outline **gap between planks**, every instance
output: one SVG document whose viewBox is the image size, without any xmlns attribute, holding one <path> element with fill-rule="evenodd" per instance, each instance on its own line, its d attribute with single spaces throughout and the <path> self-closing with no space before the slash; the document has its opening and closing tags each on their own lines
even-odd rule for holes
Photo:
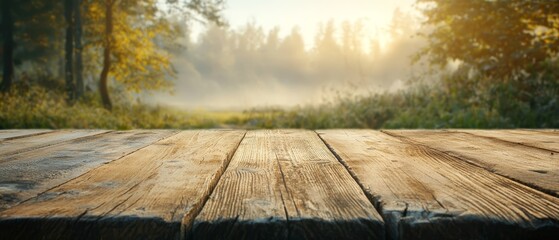
<svg viewBox="0 0 559 240">
<path fill-rule="evenodd" d="M 49 238 L 87 238 L 91 239 L 102 238 L 181 238 L 184 234 L 184 223 L 197 214 L 202 207 L 207 197 L 219 179 L 245 131 L 209 130 L 200 131 L 183 131 L 145 147 L 118 160 L 101 166 L 48 191 L 34 199 L 1 212 L 0 227 L 8 236 L 30 238 L 40 235 Z M 20 231 L 27 226 L 35 226 L 29 231 Z"/>
<path fill-rule="evenodd" d="M 559 203 L 558 199 L 523 185 L 491 173 L 483 168 L 471 165 L 459 159 L 421 145 L 402 141 L 397 138 L 381 132 L 361 130 L 320 130 L 319 135 L 358 181 L 385 221 L 389 239 L 425 239 L 438 238 L 449 239 L 459 236 L 463 238 L 517 238 L 521 237 L 533 239 L 548 238 L 559 230 Z M 420 156 L 430 156 L 433 158 L 424 158 Z M 469 180 L 474 178 L 481 182 Z"/>
<path fill-rule="evenodd" d="M 48 192 L 65 184 L 83 176 L 91 172 L 104 165 L 99 165 L 99 166 L 89 169 L 77 176 L 69 179 L 57 185 L 55 185 L 39 193 L 35 196 L 31 197 L 20 202 L 16 205 L 14 206 L 25 203 L 31 200 L 35 197 L 37 197 Z M 156 141 L 151 143 L 144 146 L 139 147 L 139 148 L 126 153 L 121 156 L 120 156 L 109 162 L 106 162 L 102 164 L 107 164 L 114 161 L 117 161 L 129 155 L 141 150 L 158 141 L 160 141 L 173 136 L 179 133 L 177 130 L 176 132 L 169 134 L 171 135 L 164 136 Z M 84 211 L 82 215 L 86 213 L 88 211 Z M 109 132 L 105 132 L 103 133 L 107 133 Z"/>
<path fill-rule="evenodd" d="M 354 181 L 358 184 L 361 191 L 366 194 L 370 201 L 379 213 L 382 209 L 378 203 L 371 194 L 367 191 L 365 186 L 361 184 L 358 178 L 351 170 L 350 166 L 346 164 L 336 152 L 327 144 L 323 138 L 318 135 L 321 138 L 319 138 L 322 142 L 335 157 L 339 163 L 343 165 L 345 170 L 350 174 Z M 227 161 L 223 171 L 217 178 L 216 184 L 210 187 L 209 194 L 205 195 L 206 197 L 202 199 L 202 203 L 198 211 L 193 211 L 191 215 L 190 219 L 193 219 L 198 216 L 200 212 L 206 205 L 210 196 L 212 195 L 216 187 L 222 180 L 224 173 L 229 169 L 229 165 L 231 162 L 232 157 L 230 156 L 228 163 Z M 185 232 L 189 231 L 188 227 L 192 225 L 190 223 L 184 222 L 180 227 L 187 227 L 181 230 L 181 236 L 185 236 Z M 278 156 L 276 154 L 276 158 L 279 170 L 284 183 L 286 182 L 284 174 L 280 164 Z M 244 139 L 246 131 L 243 136 L 234 149 L 231 156 L 237 154 L 240 144 Z M 283 203 L 284 207 L 283 210 L 287 218 L 289 217 L 287 208 L 285 202 Z M 78 216 L 78 220 L 79 219 L 88 213 L 85 211 Z M 85 175 L 90 171 L 96 170 L 93 169 L 79 176 Z M 135 153 L 141 149 L 138 149 L 134 151 Z M 188 219 L 186 216 L 182 219 Z M 289 195 L 292 193 L 285 192 Z M 282 196 L 282 203 L 284 200 Z M 315 134 L 319 134 L 316 131 Z M 118 206 L 114 207 L 118 209 Z M 385 226 L 388 228 L 388 224 Z M 129 153 L 128 155 L 133 154 Z M 409 143 L 412 144 L 416 143 Z M 407 205 L 406 210 L 407 212 Z"/>
<path fill-rule="evenodd" d="M 51 132 L 54 130 L 46 129 L 23 129 L 21 130 L 0 130 L 0 143 L 4 141 L 9 140 L 23 138 L 40 135 Z"/>
<path fill-rule="evenodd" d="M 188 238 L 193 239 L 311 239 L 315 238 L 326 239 L 384 239 L 384 224 L 379 214 L 347 170 L 335 157 L 314 132 L 306 130 L 295 130 L 283 129 L 274 131 L 266 130 L 250 131 L 238 148 L 208 201 L 194 222 Z"/>
<path fill-rule="evenodd" d="M 93 138 L 96 136 L 113 132 L 108 130 L 59 130 L 55 131 L 41 132 L 37 134 L 33 134 L 15 138 L 11 138 L 0 142 L 0 162 L 10 161 L 9 156 L 34 150 L 47 147 L 50 147 L 72 141 L 78 141 L 81 139 Z"/>
<path fill-rule="evenodd" d="M 559 164 L 556 163 L 559 159 L 559 155 L 553 153 L 546 149 L 535 148 L 530 146 L 520 145 L 506 141 L 502 141 L 462 132 L 442 130 L 382 130 L 382 132 L 411 144 L 418 144 L 451 156 L 455 157 L 475 166 L 483 168 L 493 173 L 558 198 L 559 196 Z"/>
<path fill-rule="evenodd" d="M 473 130 L 466 129 L 462 130 L 457 130 L 453 132 L 464 133 L 479 137 L 490 139 L 503 142 L 504 144 L 513 145 L 517 144 L 524 147 L 535 148 L 544 151 L 549 151 L 552 155 L 559 153 L 559 136 L 545 132 L 529 130 Z M 542 135 L 550 135 L 556 138 L 543 142 L 539 142 L 535 141 L 534 137 L 536 133 L 540 135 L 540 139 Z M 558 140 L 557 142 L 554 141 Z"/>
<path fill-rule="evenodd" d="M 138 149 L 161 139 L 173 133 L 173 131 L 137 131 L 112 132 L 105 135 L 97 135 L 76 139 L 45 148 L 40 148 L 10 156 L 8 160 L 0 161 L 0 210 L 5 209 L 18 204 L 22 201 L 26 201 L 56 186 L 60 186 L 69 180 L 88 172 L 96 167 L 110 162 Z"/>
</svg>

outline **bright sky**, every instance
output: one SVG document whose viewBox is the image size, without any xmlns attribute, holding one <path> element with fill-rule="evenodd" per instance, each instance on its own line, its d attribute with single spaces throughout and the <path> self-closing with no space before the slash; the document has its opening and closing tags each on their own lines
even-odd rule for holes
<svg viewBox="0 0 559 240">
<path fill-rule="evenodd" d="M 260 0 L 227 0 L 227 5 L 224 14 L 230 25 L 233 29 L 238 28 L 252 21 L 263 27 L 267 31 L 278 25 L 281 29 L 281 35 L 289 34 L 293 26 L 299 26 L 307 44 L 311 43 L 317 31 L 319 22 L 325 23 L 331 19 L 339 23 L 345 20 L 351 21 L 351 22 L 362 19 L 366 25 L 366 30 L 372 34 L 376 32 L 384 32 L 391 21 L 394 10 L 398 7 L 404 11 L 409 11 L 413 9 L 414 0 L 270 0 L 266 1 Z"/>
</svg>

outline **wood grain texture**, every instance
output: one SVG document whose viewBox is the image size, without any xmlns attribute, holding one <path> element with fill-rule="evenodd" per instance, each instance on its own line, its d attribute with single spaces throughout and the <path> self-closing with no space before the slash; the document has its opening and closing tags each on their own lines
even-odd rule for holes
<svg viewBox="0 0 559 240">
<path fill-rule="evenodd" d="M 80 175 L 93 168 L 105 163 L 112 161 L 174 133 L 174 131 L 146 131 L 131 131 L 113 132 L 76 139 L 52 146 L 33 150 L 0 158 L 0 210 L 7 208 Z"/>
<path fill-rule="evenodd" d="M 478 137 L 471 134 L 447 131 L 405 130 L 398 131 L 385 131 L 389 134 L 402 137 L 407 140 L 433 148 L 487 169 L 501 175 L 553 195 L 559 198 L 559 154 L 554 154 L 549 151 L 496 140 L 484 137 Z"/>
<path fill-rule="evenodd" d="M 543 150 L 547 150 L 555 154 L 559 153 L 559 134 L 555 134 L 551 132 L 542 131 L 526 130 L 477 130 L 466 129 L 462 130 L 459 130 L 459 132 L 464 132 L 476 135 L 499 140 L 515 143 L 526 146 L 529 146 L 542 149 Z"/>
<path fill-rule="evenodd" d="M 0 130 L 0 141 L 19 138 L 23 138 L 24 137 L 37 135 L 49 132 L 53 131 L 52 130 L 46 129 L 10 129 L 8 130 Z"/>
<path fill-rule="evenodd" d="M 537 131 L 546 133 L 559 134 L 559 129 L 519 129 L 522 130 Z"/>
<path fill-rule="evenodd" d="M 263 130 L 248 132 L 234 155 L 228 168 L 201 212 L 195 220 L 188 236 L 192 239 L 384 239 L 383 221 L 358 185 L 347 171 L 332 154 L 314 132 L 303 130 Z"/>
<path fill-rule="evenodd" d="M 58 144 L 69 140 L 100 134 L 108 132 L 104 130 L 60 130 L 58 131 L 54 131 L 48 132 L 41 134 L 37 134 L 30 136 L 22 138 L 18 138 L 2 141 L 0 143 L 0 162 L 7 158 L 5 156 L 11 155 L 39 148 L 46 147 Z"/>
<path fill-rule="evenodd" d="M 31 239 L 37 236 L 52 239 L 176 239 L 183 235 L 182 223 L 190 221 L 202 207 L 204 202 L 226 167 L 231 156 L 244 135 L 244 131 L 222 130 L 203 130 L 201 131 L 184 131 L 150 145 L 111 163 L 106 164 L 30 200 L 0 213 L 0 232 L 10 237 Z"/>
<path fill-rule="evenodd" d="M 556 198 L 500 176 L 449 155 L 422 145 L 412 144 L 378 131 L 366 130 L 320 130 L 320 136 L 347 166 L 384 217 L 389 239 L 550 239 L 556 237 L 559 232 L 559 200 Z"/>
</svg>

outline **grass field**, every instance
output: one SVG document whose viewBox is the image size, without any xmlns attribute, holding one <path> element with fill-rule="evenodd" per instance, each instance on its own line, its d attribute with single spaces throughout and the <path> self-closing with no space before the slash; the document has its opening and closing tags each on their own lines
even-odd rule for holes
<svg viewBox="0 0 559 240">
<path fill-rule="evenodd" d="M 118 101 L 112 111 L 105 110 L 96 95 L 92 93 L 76 103 L 67 104 L 62 93 L 37 87 L 25 90 L 16 90 L 0 95 L 0 129 L 25 128 L 99 128 L 104 129 L 169 128 L 180 129 L 203 128 L 303 128 L 314 129 L 337 128 L 484 128 L 559 128 L 559 103 L 556 83 L 552 86 L 546 86 L 537 92 L 537 98 L 521 99 L 523 92 L 505 85 L 501 88 L 482 90 L 453 84 L 446 86 L 419 86 L 395 93 L 374 94 L 366 96 L 352 96 L 340 97 L 327 104 L 303 106 L 288 109 L 278 108 L 261 108 L 242 111 L 187 111 L 143 104 L 124 100 Z"/>
</svg>

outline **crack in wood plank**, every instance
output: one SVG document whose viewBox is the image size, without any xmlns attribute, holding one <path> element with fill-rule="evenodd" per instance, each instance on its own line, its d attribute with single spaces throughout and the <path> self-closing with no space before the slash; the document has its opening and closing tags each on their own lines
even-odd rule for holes
<svg viewBox="0 0 559 240">
<path fill-rule="evenodd" d="M 223 134 L 234 135 L 237 142 L 230 142 L 224 137 L 211 138 L 206 131 L 195 131 L 177 142 L 178 133 L 169 138 L 142 147 L 111 161 L 107 161 L 45 190 L 36 197 L 29 198 L 11 208 L 0 212 L 0 231 L 4 236 L 19 237 L 40 235 L 46 238 L 168 238 L 210 238 L 226 239 L 248 237 L 273 239 L 318 238 L 328 239 L 353 238 L 384 238 L 387 232 L 389 239 L 514 238 L 551 238 L 559 231 L 559 199 L 514 181 L 495 167 L 457 153 L 454 149 L 439 149 L 393 133 L 355 130 L 322 131 L 286 130 L 242 132 L 242 136 L 222 129 Z M 463 134 L 469 138 L 492 142 L 501 142 L 499 146 L 520 147 L 530 152 L 542 149 L 486 136 L 449 131 L 444 134 Z M 72 140 L 59 145 L 78 145 L 90 155 L 98 154 L 85 149 L 87 141 Z M 553 169 L 528 168 L 527 172 L 542 175 L 555 174 Z M 46 149 L 63 150 L 57 144 L 21 154 L 31 156 Z M 53 154 L 52 161 L 62 161 L 71 157 Z M 185 188 L 191 189 L 196 194 L 185 194 Z M 200 177 L 203 172 L 212 172 L 207 177 Z M 6 164 L 0 163 L 0 171 Z"/>
<path fill-rule="evenodd" d="M 46 129 L 20 129 L 18 130 L 0 130 L 0 143 L 4 142 L 3 141 L 16 139 L 30 137 L 45 134 L 53 131 L 54 130 Z"/>
<path fill-rule="evenodd" d="M 43 148 L 57 145 L 72 141 L 78 141 L 91 138 L 100 137 L 98 136 L 112 131 L 98 130 L 62 130 L 60 131 L 53 131 L 34 135 L 23 138 L 19 138 L 11 140 L 7 140 L 0 143 L 0 163 L 16 160 L 18 158 L 10 158 L 11 155 L 19 154 Z"/>
<path fill-rule="evenodd" d="M 128 131 L 124 132 L 112 132 L 105 135 L 96 135 L 88 138 L 76 139 L 72 141 L 11 156 L 14 161 L 0 162 L 0 210 L 25 202 L 40 194 L 61 185 L 70 180 L 78 177 L 102 164 L 110 162 L 164 137 L 173 132 L 169 131 Z M 42 196 L 46 198 L 51 196 Z"/>
<path fill-rule="evenodd" d="M 146 147 L 109 164 L 104 165 L 54 189 L 45 194 L 54 194 L 49 198 L 37 198 L 4 211 L 0 213 L 0 230 L 8 236 L 17 237 L 43 236 L 47 238 L 61 238 L 65 239 L 80 238 L 92 239 L 103 238 L 181 238 L 183 223 L 188 222 L 185 217 L 194 215 L 203 205 L 204 197 L 208 195 L 219 179 L 235 149 L 244 135 L 246 131 L 212 130 L 184 131 Z M 31 224 L 37 225 L 30 231 L 21 231 Z"/>
<path fill-rule="evenodd" d="M 311 239 L 316 238 L 327 239 L 384 238 L 384 228 L 381 218 L 360 188 L 346 170 L 331 153 L 314 132 L 303 130 L 262 130 L 248 132 L 232 159 L 230 164 L 204 208 L 196 218 L 189 238 L 218 239 L 258 238 L 275 239 Z"/>
<path fill-rule="evenodd" d="M 460 130 L 456 132 L 464 133 L 479 137 L 486 138 L 496 141 L 500 141 L 504 143 L 509 145 L 516 146 L 520 145 L 524 147 L 533 148 L 539 149 L 539 150 L 551 152 L 551 154 L 555 154 L 559 153 L 559 135 L 555 135 L 554 137 L 545 136 L 545 132 L 526 131 L 514 130 Z"/>
<path fill-rule="evenodd" d="M 389 239 L 451 239 L 457 237 L 466 239 L 487 238 L 520 238 L 541 239 L 549 238 L 559 231 L 559 200 L 553 197 L 489 172 L 483 168 L 474 166 L 441 152 L 434 150 L 422 145 L 406 142 L 384 133 L 367 130 L 318 130 L 320 136 L 346 165 L 356 178 L 378 210 L 383 216 Z"/>
<path fill-rule="evenodd" d="M 536 148 L 519 146 L 515 144 L 498 141 L 473 135 L 467 133 L 447 131 L 400 130 L 381 131 L 410 143 L 421 145 L 463 160 L 471 164 L 485 169 L 501 176 L 551 195 L 555 197 L 559 197 L 559 155 L 550 155 L 548 150 L 543 150 Z"/>
<path fill-rule="evenodd" d="M 185 213 L 181 221 L 180 239 L 185 239 L 188 233 L 192 227 L 193 222 L 195 218 L 200 212 L 206 204 L 209 198 L 214 191 L 218 183 L 221 179 L 224 173 L 228 168 L 231 161 L 239 146 L 245 137 L 248 131 L 244 131 L 241 138 L 234 147 L 234 148 L 231 152 L 227 153 L 226 158 L 225 164 L 218 172 L 219 176 L 215 178 L 215 181 L 210 184 L 210 188 L 208 192 L 203 197 L 200 204 L 192 208 L 195 210 Z M 182 204 L 182 198 L 181 201 Z"/>
</svg>

